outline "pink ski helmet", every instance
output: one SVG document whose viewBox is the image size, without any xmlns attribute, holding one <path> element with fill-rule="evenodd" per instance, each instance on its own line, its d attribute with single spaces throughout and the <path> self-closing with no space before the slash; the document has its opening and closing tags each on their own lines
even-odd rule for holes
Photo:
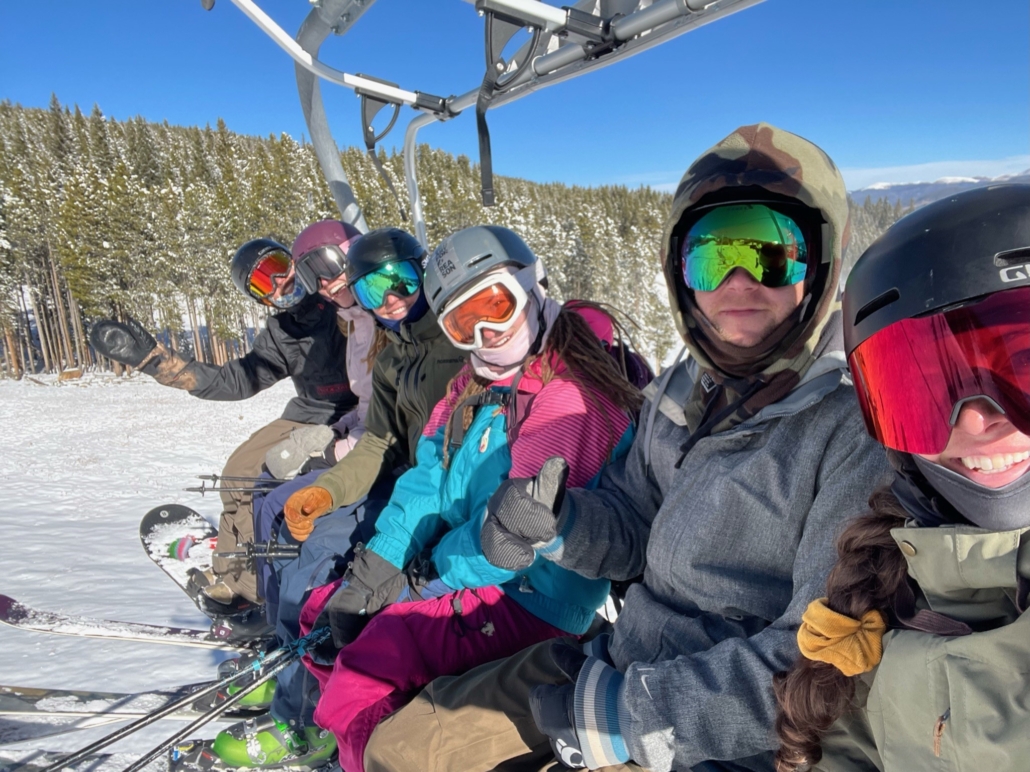
<svg viewBox="0 0 1030 772">
<path fill-rule="evenodd" d="M 333 280 L 346 270 L 346 256 L 351 246 L 361 235 L 355 227 L 347 223 L 335 220 L 324 220 L 310 225 L 301 232 L 293 243 L 293 253 L 297 280 L 312 294 L 317 293 L 319 289 L 319 279 Z"/>
</svg>

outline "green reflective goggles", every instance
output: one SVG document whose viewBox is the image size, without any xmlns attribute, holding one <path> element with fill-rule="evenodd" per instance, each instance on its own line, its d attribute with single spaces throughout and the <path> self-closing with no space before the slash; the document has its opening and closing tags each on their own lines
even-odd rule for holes
<svg viewBox="0 0 1030 772">
<path fill-rule="evenodd" d="M 683 240 L 681 254 L 683 277 L 687 287 L 704 292 L 715 291 L 734 269 L 742 268 L 763 286 L 775 288 L 798 284 L 804 280 L 807 268 L 808 247 L 800 228 L 792 218 L 762 204 L 733 204 L 712 209 L 691 226 Z"/>
</svg>

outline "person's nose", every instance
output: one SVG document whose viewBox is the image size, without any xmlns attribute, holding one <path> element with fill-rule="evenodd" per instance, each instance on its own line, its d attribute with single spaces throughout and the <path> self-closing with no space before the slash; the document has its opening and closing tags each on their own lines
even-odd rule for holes
<svg viewBox="0 0 1030 772">
<path fill-rule="evenodd" d="M 968 401 L 962 405 L 955 424 L 955 428 L 970 435 L 978 436 L 987 432 L 998 424 L 1009 420 L 989 401 L 982 398 Z"/>
<path fill-rule="evenodd" d="M 761 285 L 745 270 L 741 268 L 734 268 L 726 278 L 721 286 L 726 289 L 736 292 L 743 292 L 752 291 Z"/>
</svg>

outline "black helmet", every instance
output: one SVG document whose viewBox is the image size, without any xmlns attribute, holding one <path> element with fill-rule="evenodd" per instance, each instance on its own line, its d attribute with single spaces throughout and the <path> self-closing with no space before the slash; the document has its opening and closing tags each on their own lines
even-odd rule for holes
<svg viewBox="0 0 1030 772">
<path fill-rule="evenodd" d="M 427 262 L 425 273 L 425 287 L 428 300 L 433 311 L 438 315 L 446 302 L 460 290 L 480 276 L 500 266 L 511 265 L 523 267 L 535 264 L 539 265 L 537 281 L 544 279 L 543 266 L 521 237 L 509 229 L 500 226 L 486 225 L 467 228 L 457 232 L 444 239 Z"/>
<path fill-rule="evenodd" d="M 271 239 L 263 238 L 249 241 L 240 247 L 233 256 L 230 269 L 232 281 L 241 293 L 266 305 L 273 305 L 269 299 L 268 294 L 262 295 L 255 293 L 252 288 L 251 278 L 258 263 L 264 258 L 278 254 L 285 258 L 284 262 L 287 266 L 292 260 L 292 255 L 287 247 Z M 298 301 L 304 296 L 301 294 Z"/>
<path fill-rule="evenodd" d="M 1030 285 L 1030 184 L 1004 184 L 966 191 L 924 206 L 898 221 L 863 253 L 848 277 L 843 300 L 845 349 L 848 356 L 870 336 L 898 321 L 919 316 L 999 291 Z"/>
<path fill-rule="evenodd" d="M 392 262 L 409 261 L 418 262 L 420 271 L 423 267 L 422 262 L 426 255 L 426 251 L 414 236 L 399 228 L 392 227 L 373 230 L 363 235 L 354 242 L 347 253 L 347 266 L 346 271 L 348 282 L 351 286 L 359 279 L 384 264 Z"/>
</svg>

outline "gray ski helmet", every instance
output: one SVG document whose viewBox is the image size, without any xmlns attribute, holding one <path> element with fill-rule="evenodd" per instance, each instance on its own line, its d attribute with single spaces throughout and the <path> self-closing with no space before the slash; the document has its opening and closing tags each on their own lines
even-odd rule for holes
<svg viewBox="0 0 1030 772">
<path fill-rule="evenodd" d="M 347 262 L 346 273 L 349 285 L 353 285 L 357 280 L 386 263 L 405 261 L 413 261 L 419 264 L 419 270 L 423 268 L 422 262 L 427 252 L 414 236 L 399 228 L 389 227 L 373 230 L 363 235 L 352 244 L 347 253 Z"/>
<path fill-rule="evenodd" d="M 487 225 L 467 228 L 457 232 L 443 240 L 427 261 L 425 275 L 425 288 L 430 307 L 438 316 L 448 300 L 477 278 L 491 270 L 508 265 L 523 267 L 538 263 L 538 258 L 515 232 L 501 226 Z"/>
<path fill-rule="evenodd" d="M 875 333 L 900 320 L 923 315 L 999 291 L 1030 285 L 1030 184 L 1002 184 L 963 192 L 927 205 L 902 218 L 867 249 L 857 261 L 846 282 L 843 302 L 845 347 L 848 358 L 859 345 Z"/>
<path fill-rule="evenodd" d="M 263 298 L 259 298 L 252 293 L 250 287 L 250 279 L 254 268 L 260 259 L 273 252 L 282 252 L 292 260 L 292 254 L 286 246 L 267 238 L 262 238 L 248 241 L 237 250 L 232 259 L 230 269 L 232 281 L 239 291 L 248 297 L 261 302 L 265 302 Z"/>
</svg>

